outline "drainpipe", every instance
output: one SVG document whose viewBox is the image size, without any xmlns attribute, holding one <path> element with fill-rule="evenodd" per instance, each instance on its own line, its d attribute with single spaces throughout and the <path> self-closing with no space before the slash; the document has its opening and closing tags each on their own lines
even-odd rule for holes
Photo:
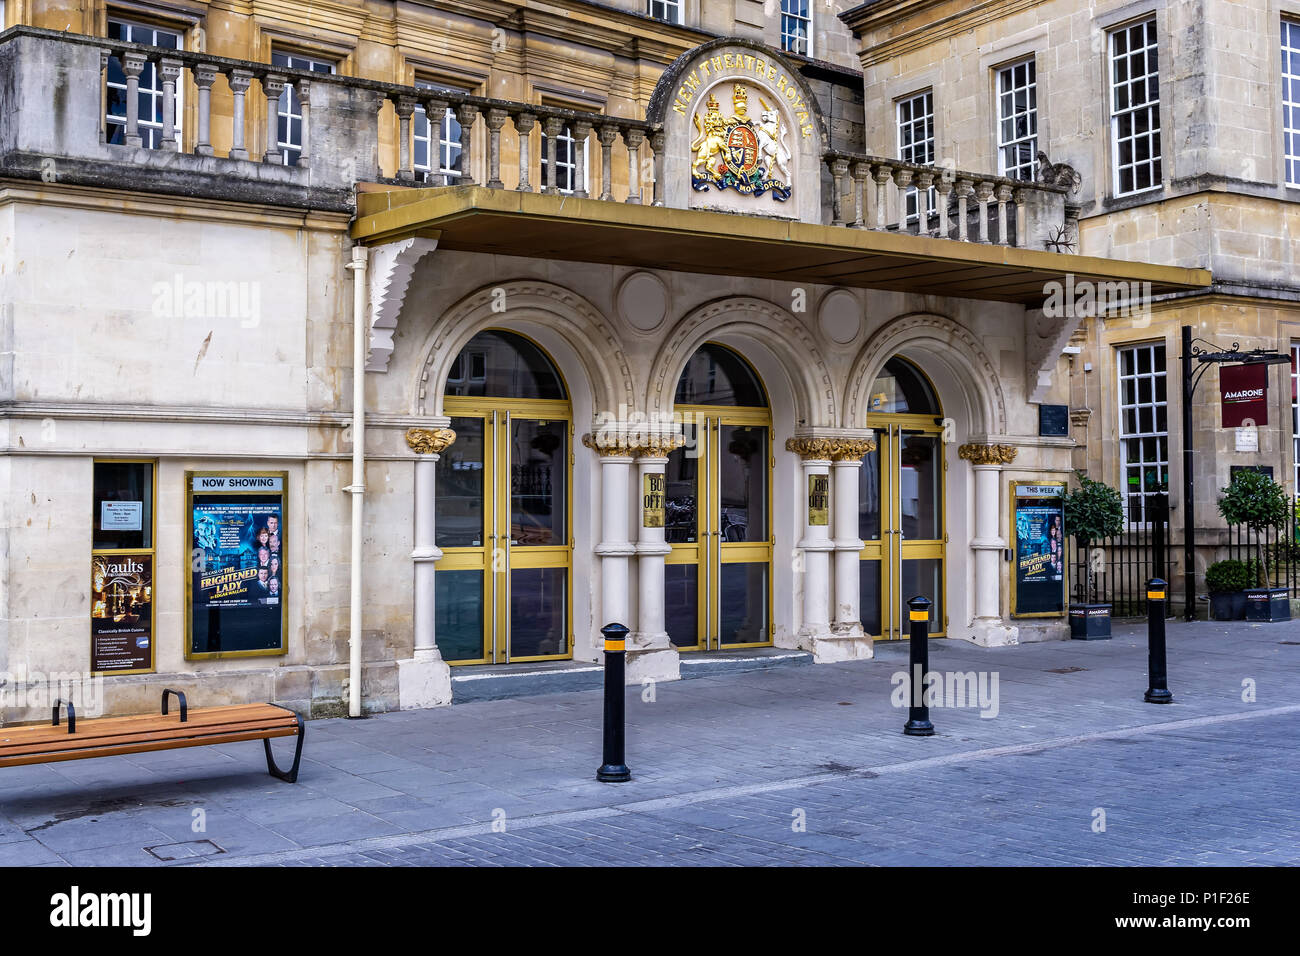
<svg viewBox="0 0 1300 956">
<path fill-rule="evenodd" d="M 366 306 L 368 250 L 360 244 L 352 248 L 352 261 L 346 266 L 353 273 L 354 293 L 354 321 L 352 455 L 352 482 L 344 490 L 352 495 L 350 610 L 349 646 L 350 651 L 349 718 L 362 717 L 361 687 L 362 677 L 362 545 L 364 490 L 364 458 L 366 334 Z"/>
</svg>

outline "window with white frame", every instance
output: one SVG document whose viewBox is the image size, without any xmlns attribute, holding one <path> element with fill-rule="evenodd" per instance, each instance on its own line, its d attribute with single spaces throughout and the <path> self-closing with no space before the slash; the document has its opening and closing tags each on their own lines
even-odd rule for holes
<svg viewBox="0 0 1300 956">
<path fill-rule="evenodd" d="M 576 161 L 576 143 L 571 126 L 565 125 L 556 139 L 556 176 L 555 183 L 561 193 L 572 194 L 575 190 L 577 166 Z M 547 176 L 547 168 L 549 164 L 549 154 L 546 134 L 543 130 L 541 138 L 541 161 L 543 184 L 549 183 Z M 582 145 L 584 161 L 583 165 L 584 181 L 581 188 L 586 189 L 589 171 L 587 143 L 584 139 Z"/>
<path fill-rule="evenodd" d="M 1124 347 L 1118 350 L 1120 432 L 1122 493 L 1129 522 L 1148 521 L 1153 496 L 1168 493 L 1168 407 L 1166 349 L 1163 342 Z"/>
<path fill-rule="evenodd" d="M 1119 196 L 1160 188 L 1162 181 L 1162 164 L 1157 29 L 1153 18 L 1111 32 L 1109 38 L 1113 191 Z"/>
<path fill-rule="evenodd" d="M 436 128 L 430 121 L 423 105 L 417 107 L 412 119 L 412 126 L 414 145 L 413 166 L 417 180 L 430 183 L 453 185 L 462 174 L 461 151 L 461 127 L 452 108 L 448 106 Z M 416 80 L 415 86 L 420 89 L 433 90 L 448 89 L 429 82 Z"/>
<path fill-rule="evenodd" d="M 1036 178 L 1037 128 L 1036 64 L 1033 58 L 998 69 L 997 73 L 999 172 L 1003 176 L 1032 182 Z"/>
<path fill-rule="evenodd" d="M 899 158 L 905 162 L 920 165 L 932 165 L 935 160 L 935 134 L 932 90 L 897 101 Z M 907 191 L 905 216 L 908 223 L 918 220 L 919 216 L 916 191 L 914 187 Z M 931 186 L 928 202 L 929 208 L 934 209 L 935 191 Z"/>
<path fill-rule="evenodd" d="M 647 13 L 652 17 L 673 24 L 682 24 L 683 0 L 647 0 Z"/>
<path fill-rule="evenodd" d="M 1285 180 L 1288 185 L 1300 187 L 1300 22 L 1283 19 L 1281 23 L 1281 49 L 1284 154 L 1285 162 Z"/>
<path fill-rule="evenodd" d="M 154 62 L 147 62 L 138 79 L 138 128 L 144 148 L 160 148 L 162 139 L 164 96 L 162 79 Z M 107 143 L 125 144 L 127 109 L 127 79 L 120 60 L 114 56 L 108 60 L 105 130 Z M 181 48 L 181 35 L 178 31 L 116 19 L 109 19 L 107 38 L 175 50 Z M 174 102 L 173 127 L 178 131 L 176 149 L 180 146 L 179 125 L 178 120 L 183 114 L 181 99 L 183 84 L 177 83 Z"/>
<path fill-rule="evenodd" d="M 1293 445 L 1293 494 L 1300 500 L 1300 343 L 1291 343 L 1291 370 Z"/>
<path fill-rule="evenodd" d="M 781 0 L 781 46 L 782 50 L 806 56 L 812 56 L 812 13 L 811 0 Z"/>
<path fill-rule="evenodd" d="M 290 166 L 296 165 L 303 149 L 303 116 L 301 99 L 293 84 L 287 84 L 278 101 L 278 146 L 281 152 L 283 165 Z M 331 61 L 284 53 L 272 52 L 272 65 L 289 69 L 304 70 L 325 74 L 336 73 L 336 64 Z"/>
</svg>

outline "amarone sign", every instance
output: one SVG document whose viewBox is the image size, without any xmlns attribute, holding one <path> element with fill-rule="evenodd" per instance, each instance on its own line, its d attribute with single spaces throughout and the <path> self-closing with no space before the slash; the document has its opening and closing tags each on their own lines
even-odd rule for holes
<svg viewBox="0 0 1300 956">
<path fill-rule="evenodd" d="M 1221 393 L 1222 427 L 1229 428 L 1240 427 L 1248 423 L 1259 426 L 1267 425 L 1268 406 L 1267 401 L 1267 374 L 1268 366 L 1262 363 L 1224 365 L 1219 368 Z"/>
</svg>

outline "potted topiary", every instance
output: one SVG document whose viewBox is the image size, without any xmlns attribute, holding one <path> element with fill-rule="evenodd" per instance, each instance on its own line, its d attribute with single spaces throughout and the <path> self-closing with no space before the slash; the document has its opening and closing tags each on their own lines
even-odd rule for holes
<svg viewBox="0 0 1300 956">
<path fill-rule="evenodd" d="M 1111 635 L 1111 604 L 1096 602 L 1095 568 L 1088 549 L 1092 542 L 1120 534 L 1123 529 L 1123 506 L 1120 494 L 1102 482 L 1093 480 L 1078 472 L 1080 487 L 1067 494 L 1064 503 L 1065 534 L 1074 538 L 1079 552 L 1084 555 L 1086 570 L 1084 604 L 1071 604 L 1069 611 L 1071 637 L 1075 639 L 1109 639 Z"/>
<path fill-rule="evenodd" d="M 1241 620 L 1245 617 L 1246 602 L 1245 593 L 1255 580 L 1253 564 L 1234 559 L 1228 559 L 1213 563 L 1206 569 L 1205 580 L 1210 602 L 1210 616 L 1213 621 Z"/>
<path fill-rule="evenodd" d="M 1266 473 L 1244 469 L 1233 474 L 1229 486 L 1221 490 L 1222 495 L 1218 504 L 1219 513 L 1230 524 L 1246 525 L 1256 540 L 1257 581 L 1246 590 L 1246 621 L 1278 621 L 1291 620 L 1288 588 L 1275 588 L 1270 585 L 1267 558 L 1262 539 L 1265 531 L 1283 526 L 1290 516 L 1292 507 L 1284 488 Z"/>
</svg>

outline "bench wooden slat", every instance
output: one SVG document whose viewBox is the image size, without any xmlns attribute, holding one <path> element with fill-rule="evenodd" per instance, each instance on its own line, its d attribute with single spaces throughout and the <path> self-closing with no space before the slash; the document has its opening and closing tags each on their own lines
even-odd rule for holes
<svg viewBox="0 0 1300 956">
<path fill-rule="evenodd" d="M 107 718 L 78 718 L 76 734 L 68 734 L 66 716 L 57 726 L 42 724 L 0 729 L 0 753 L 9 745 L 40 741 L 56 741 L 91 735 L 106 736 L 176 728 L 199 727 L 239 720 L 287 720 L 292 722 L 296 719 L 290 711 L 270 705 L 240 705 L 189 710 L 188 721 L 182 723 L 177 713 L 167 715 L 149 714 Z"/>
<path fill-rule="evenodd" d="M 231 732 L 243 732 L 268 736 L 290 735 L 297 732 L 297 720 L 291 713 L 283 717 L 234 720 L 196 724 L 192 721 L 155 728 L 138 727 L 134 732 L 100 733 L 89 721 L 85 732 L 79 730 L 76 734 L 44 739 L 23 739 L 0 745 L 0 762 L 9 756 L 79 750 L 148 741 L 182 741 L 193 738 L 208 738 Z"/>
<path fill-rule="evenodd" d="M 198 737 L 187 739 L 157 740 L 131 744 L 118 744 L 96 747 L 84 750 L 72 750 L 6 757 L 0 757 L 0 767 L 25 765 L 83 759 L 105 756 L 115 756 L 196 746 L 202 746 L 297 735 L 296 726 L 270 732 L 228 732 L 213 736 Z"/>
</svg>

